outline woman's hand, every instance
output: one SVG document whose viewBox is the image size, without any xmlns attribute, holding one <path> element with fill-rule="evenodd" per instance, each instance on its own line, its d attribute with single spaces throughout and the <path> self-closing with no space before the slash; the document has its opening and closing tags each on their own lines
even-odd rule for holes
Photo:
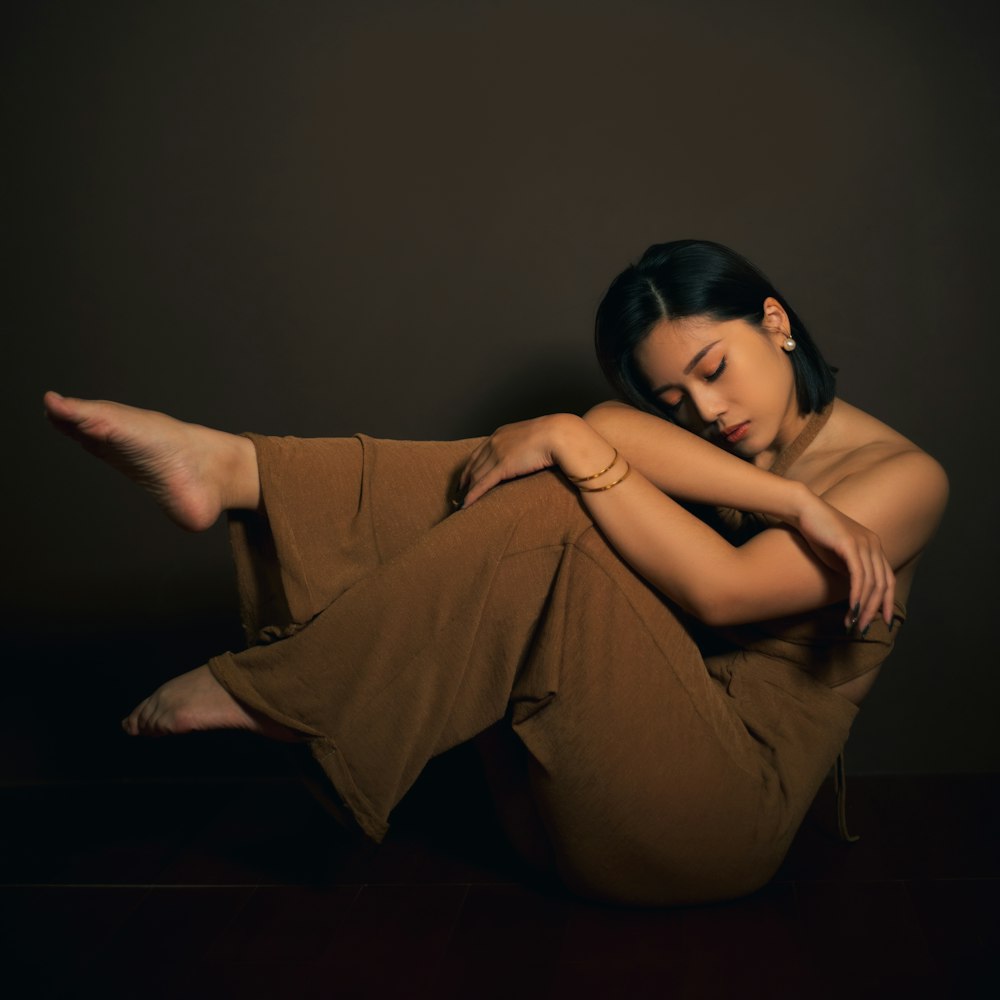
<svg viewBox="0 0 1000 1000">
<path fill-rule="evenodd" d="M 849 629 L 855 625 L 862 633 L 881 610 L 885 623 L 891 625 L 895 592 L 895 576 L 877 535 L 811 492 L 799 512 L 795 526 L 818 558 L 834 571 L 848 573 L 851 582 L 848 613 L 844 625 Z"/>
<path fill-rule="evenodd" d="M 465 494 L 462 508 L 468 507 L 492 488 L 504 481 L 536 472 L 556 464 L 554 452 L 568 421 L 580 420 L 568 414 L 552 414 L 500 427 L 472 453 L 461 475 L 459 488 Z"/>
</svg>

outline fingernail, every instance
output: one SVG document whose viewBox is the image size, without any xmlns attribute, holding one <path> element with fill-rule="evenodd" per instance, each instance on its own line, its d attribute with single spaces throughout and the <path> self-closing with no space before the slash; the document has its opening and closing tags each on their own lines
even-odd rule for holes
<svg viewBox="0 0 1000 1000">
<path fill-rule="evenodd" d="M 871 622 L 861 631 L 861 637 L 866 638 L 869 630 L 871 626 Z"/>
</svg>

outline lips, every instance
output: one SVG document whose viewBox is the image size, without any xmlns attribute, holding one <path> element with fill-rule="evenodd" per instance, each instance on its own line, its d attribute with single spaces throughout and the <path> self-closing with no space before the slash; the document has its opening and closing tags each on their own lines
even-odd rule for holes
<svg viewBox="0 0 1000 1000">
<path fill-rule="evenodd" d="M 744 421 L 744 422 L 724 428 L 721 435 L 728 444 L 734 444 L 743 439 L 749 431 L 750 421 Z"/>
</svg>

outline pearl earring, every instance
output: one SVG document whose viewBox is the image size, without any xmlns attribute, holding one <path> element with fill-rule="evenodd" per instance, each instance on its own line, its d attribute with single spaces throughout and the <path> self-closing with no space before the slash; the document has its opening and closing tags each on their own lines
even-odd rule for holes
<svg viewBox="0 0 1000 1000">
<path fill-rule="evenodd" d="M 785 351 L 791 353 L 796 347 L 796 342 L 790 334 L 785 340 L 782 346 Z"/>
</svg>

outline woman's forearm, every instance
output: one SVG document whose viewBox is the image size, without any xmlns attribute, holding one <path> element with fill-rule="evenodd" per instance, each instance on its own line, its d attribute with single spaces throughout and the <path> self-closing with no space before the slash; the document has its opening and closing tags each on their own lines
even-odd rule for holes
<svg viewBox="0 0 1000 1000">
<path fill-rule="evenodd" d="M 817 561 L 797 533 L 767 531 L 750 543 L 736 547 L 672 499 L 638 469 L 622 479 L 631 455 L 622 455 L 604 472 L 614 453 L 614 447 L 586 421 L 570 419 L 561 424 L 554 440 L 553 457 L 562 470 L 577 486 L 592 518 L 622 558 L 651 584 L 707 625 L 732 625 L 818 608 L 848 594 L 850 580 L 840 572 L 834 573 Z M 834 521 L 827 537 L 835 548 L 857 533 L 871 534 L 859 525 L 844 530 L 845 519 L 804 486 L 788 482 L 748 465 L 749 477 L 731 479 L 727 468 L 706 490 L 720 490 L 695 494 L 703 499 L 716 495 L 735 506 L 762 509 L 794 523 L 802 516 L 816 518 L 818 508 Z M 864 568 L 851 556 L 856 581 L 853 589 L 867 597 L 873 592 L 873 584 L 863 582 Z M 787 499 L 772 487 L 791 487 Z"/>
<path fill-rule="evenodd" d="M 619 404 L 602 404 L 581 418 L 599 437 L 615 448 L 653 485 L 675 499 L 767 514 L 795 526 L 804 506 L 814 495 L 803 484 L 771 474 L 662 419 Z M 577 429 L 575 448 L 585 447 L 586 436 Z"/>
</svg>

